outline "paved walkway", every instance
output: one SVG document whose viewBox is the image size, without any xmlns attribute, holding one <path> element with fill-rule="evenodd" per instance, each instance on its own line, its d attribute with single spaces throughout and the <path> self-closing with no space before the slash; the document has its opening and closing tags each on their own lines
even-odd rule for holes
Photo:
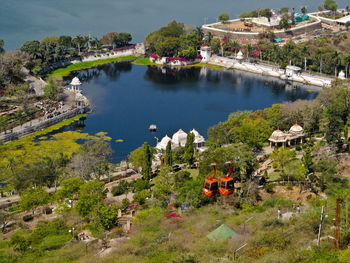
<svg viewBox="0 0 350 263">
<path fill-rule="evenodd" d="M 29 85 L 29 86 L 35 90 L 36 95 L 40 96 L 43 95 L 43 91 L 42 88 L 48 84 L 40 78 L 40 79 L 37 78 L 29 74 L 29 70 L 25 68 L 22 68 L 21 71 L 21 73 L 25 75 L 25 79 L 24 79 Z"/>
</svg>

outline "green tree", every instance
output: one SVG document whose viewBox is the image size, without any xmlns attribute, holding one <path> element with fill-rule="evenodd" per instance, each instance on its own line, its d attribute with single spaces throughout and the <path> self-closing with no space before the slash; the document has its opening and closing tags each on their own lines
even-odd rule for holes
<svg viewBox="0 0 350 263">
<path fill-rule="evenodd" d="M 310 147 L 306 147 L 304 150 L 304 153 L 302 158 L 302 162 L 304 166 L 307 170 L 309 172 L 313 171 L 312 170 L 313 158 L 311 154 L 311 150 Z"/>
<path fill-rule="evenodd" d="M 75 178 L 71 178 L 63 180 L 60 185 L 61 188 L 56 192 L 56 195 L 57 199 L 62 200 L 66 198 L 70 198 L 74 196 L 75 194 L 79 193 L 79 191 L 84 182 L 79 178 L 73 177 Z"/>
<path fill-rule="evenodd" d="M 130 33 L 121 32 L 123 33 L 119 33 L 117 39 L 117 46 L 121 47 L 125 46 L 129 44 L 130 41 L 131 43 L 132 37 Z"/>
<path fill-rule="evenodd" d="M 44 38 L 39 42 L 43 43 L 48 42 L 54 42 L 58 43 L 59 41 L 59 37 L 55 36 L 48 36 Z"/>
<path fill-rule="evenodd" d="M 270 136 L 273 129 L 270 122 L 266 120 L 261 117 L 253 118 L 249 117 L 244 119 L 239 127 L 233 129 L 233 133 L 236 140 L 240 142 L 246 143 L 250 146 L 256 148 L 261 148 Z"/>
<path fill-rule="evenodd" d="M 271 155 L 271 159 L 276 163 L 281 171 L 283 177 L 284 176 L 286 175 L 286 167 L 288 163 L 295 159 L 296 155 L 295 151 L 293 150 L 288 149 L 290 148 L 280 147 L 278 148 L 276 147 Z M 287 174 L 288 182 L 289 180 L 289 175 Z"/>
<path fill-rule="evenodd" d="M 129 161 L 133 164 L 134 167 L 138 168 L 142 167 L 142 166 L 144 162 L 145 157 L 144 152 L 144 145 L 141 146 L 130 153 L 128 156 Z M 154 155 L 156 153 L 156 149 L 152 147 L 150 147 L 150 148 L 152 159 L 153 161 Z"/>
<path fill-rule="evenodd" d="M 335 0 L 325 0 L 323 4 L 324 8 L 327 10 L 329 10 L 335 12 L 337 9 L 337 4 Z"/>
<path fill-rule="evenodd" d="M 98 225 L 99 223 L 105 230 L 109 230 L 118 224 L 118 209 L 116 206 L 112 205 L 101 204 L 96 211 L 96 217 L 93 219 L 97 221 Z"/>
<path fill-rule="evenodd" d="M 63 47 L 66 48 L 66 49 L 71 47 L 72 43 L 72 37 L 70 36 L 66 36 L 62 35 L 64 36 L 60 36 L 58 40 L 58 44 Z"/>
<path fill-rule="evenodd" d="M 286 16 L 284 15 L 281 19 L 279 23 L 279 26 L 284 29 L 288 29 L 289 25 L 288 16 Z"/>
<path fill-rule="evenodd" d="M 187 164 L 190 165 L 192 165 L 194 162 L 194 141 L 195 137 L 193 133 L 189 133 L 187 136 L 187 138 L 185 146 L 185 157 L 184 155 Z"/>
<path fill-rule="evenodd" d="M 40 51 L 40 42 L 36 40 L 32 41 L 28 41 L 23 44 L 20 49 L 21 51 L 25 52 L 30 55 L 31 55 L 31 57 L 35 59 L 42 58 L 42 55 Z"/>
<path fill-rule="evenodd" d="M 218 20 L 222 22 L 223 23 L 224 23 L 229 20 L 229 14 L 227 13 L 223 13 L 218 15 Z"/>
<path fill-rule="evenodd" d="M 143 190 L 139 192 L 134 195 L 133 198 L 136 203 L 140 205 L 143 205 L 145 203 L 146 199 L 147 198 L 151 197 L 151 193 L 150 190 Z"/>
<path fill-rule="evenodd" d="M 49 195 L 45 189 L 38 187 L 29 187 L 29 188 L 21 193 L 20 196 L 19 206 L 25 211 L 27 211 L 35 208 L 41 205 L 46 204 L 49 200 Z M 34 209 L 32 212 L 34 213 Z"/>
<path fill-rule="evenodd" d="M 104 183 L 96 180 L 95 180 L 88 182 L 81 187 L 79 193 L 78 200 L 75 206 L 78 212 L 82 217 L 87 218 L 92 215 L 95 210 L 102 202 Z"/>
<path fill-rule="evenodd" d="M 307 8 L 305 6 L 301 8 L 301 11 L 303 15 L 306 15 L 307 11 Z"/>
<path fill-rule="evenodd" d="M 151 176 L 152 172 L 152 159 L 153 155 L 150 149 L 151 148 L 147 142 L 145 142 L 143 146 L 143 152 L 144 156 L 142 166 L 142 172 L 143 177 L 145 180 L 149 180 Z"/>
<path fill-rule="evenodd" d="M 165 161 L 166 165 L 171 166 L 173 165 L 172 148 L 171 145 L 171 141 L 169 141 L 166 147 Z"/>
<path fill-rule="evenodd" d="M 53 101 L 57 101 L 58 98 L 60 93 L 62 92 L 62 90 L 55 82 L 52 78 L 50 78 L 47 85 L 43 87 L 43 90 L 45 98 L 49 99 Z"/>
<path fill-rule="evenodd" d="M 130 202 L 128 198 L 124 198 L 122 201 L 121 210 L 125 211 L 125 210 L 129 208 Z"/>
</svg>

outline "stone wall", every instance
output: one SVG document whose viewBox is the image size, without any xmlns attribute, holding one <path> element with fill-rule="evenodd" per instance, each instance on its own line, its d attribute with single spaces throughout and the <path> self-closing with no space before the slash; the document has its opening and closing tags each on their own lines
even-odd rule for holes
<svg viewBox="0 0 350 263">
<path fill-rule="evenodd" d="M 219 29 L 211 27 L 209 25 L 205 25 L 201 27 L 203 28 L 202 29 L 205 34 L 209 32 L 211 32 L 214 36 L 222 38 L 224 36 L 234 40 L 240 40 L 255 41 L 260 39 L 259 34 L 260 33 L 254 32 L 236 32 Z M 276 37 L 280 37 L 282 38 L 287 37 L 291 37 L 301 35 L 305 33 L 309 33 L 322 28 L 321 24 L 321 20 L 315 18 L 317 21 L 314 22 L 309 24 L 284 31 L 284 30 L 274 30 Z M 211 26 L 219 23 L 213 23 L 215 24 L 210 24 Z M 235 20 L 230 20 L 233 21 Z"/>
<path fill-rule="evenodd" d="M 79 114 L 81 114 L 87 111 L 87 108 L 77 108 L 67 112 L 60 114 L 62 115 L 54 116 L 53 118 L 45 120 L 36 125 L 23 127 L 23 129 L 19 132 L 9 132 L 0 136 L 0 141 L 1 139 L 4 143 L 5 142 L 18 139 L 27 135 L 35 132 L 53 125 L 66 119 L 71 118 Z"/>
</svg>

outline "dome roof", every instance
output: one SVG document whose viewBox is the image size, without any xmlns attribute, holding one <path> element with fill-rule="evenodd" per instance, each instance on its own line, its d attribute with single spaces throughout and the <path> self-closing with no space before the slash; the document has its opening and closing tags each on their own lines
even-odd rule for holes
<svg viewBox="0 0 350 263">
<path fill-rule="evenodd" d="M 79 79 L 78 77 L 74 77 L 71 82 L 70 85 L 77 86 L 82 84 Z"/>
<path fill-rule="evenodd" d="M 186 143 L 187 138 L 187 134 L 181 129 L 179 129 L 172 137 L 172 143 L 176 145 L 177 146 L 184 146 Z"/>
<path fill-rule="evenodd" d="M 284 137 L 285 135 L 283 131 L 282 133 L 282 131 L 278 129 L 274 131 L 271 135 L 271 137 Z"/>
<path fill-rule="evenodd" d="M 205 141 L 204 137 L 199 134 L 199 132 L 194 129 L 193 129 L 189 132 L 192 133 L 193 133 L 195 137 L 194 139 L 194 143 L 198 144 L 199 143 L 204 143 Z"/>
<path fill-rule="evenodd" d="M 304 130 L 300 125 L 296 123 L 296 124 L 293 125 L 290 129 L 291 132 L 298 132 L 296 133 L 304 132 Z"/>
<path fill-rule="evenodd" d="M 237 53 L 236 58 L 237 59 L 242 60 L 243 58 L 243 54 L 241 50 Z"/>
<path fill-rule="evenodd" d="M 171 138 L 166 135 L 166 136 L 163 137 L 161 141 L 157 144 L 156 148 L 161 150 L 165 150 L 167 145 L 170 140 L 171 142 Z"/>
</svg>

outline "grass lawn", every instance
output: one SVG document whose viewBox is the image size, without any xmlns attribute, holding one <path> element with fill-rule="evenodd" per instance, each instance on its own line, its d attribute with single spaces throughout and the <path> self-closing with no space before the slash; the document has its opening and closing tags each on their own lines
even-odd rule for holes
<svg viewBox="0 0 350 263">
<path fill-rule="evenodd" d="M 92 61 L 83 62 L 69 65 L 66 67 L 57 69 L 51 72 L 46 75 L 47 77 L 54 76 L 62 77 L 67 76 L 73 71 L 81 70 L 94 67 L 102 64 L 106 64 L 114 62 L 119 61 L 135 60 L 137 58 L 134 56 L 125 56 L 123 57 L 111 58 Z"/>
<path fill-rule="evenodd" d="M 199 174 L 199 169 L 182 169 L 182 171 L 185 171 L 190 172 L 192 178 L 195 179 Z"/>
<path fill-rule="evenodd" d="M 158 65 L 155 63 L 151 62 L 149 58 L 140 58 L 142 59 L 138 59 L 132 62 L 132 64 L 139 65 Z"/>
</svg>

